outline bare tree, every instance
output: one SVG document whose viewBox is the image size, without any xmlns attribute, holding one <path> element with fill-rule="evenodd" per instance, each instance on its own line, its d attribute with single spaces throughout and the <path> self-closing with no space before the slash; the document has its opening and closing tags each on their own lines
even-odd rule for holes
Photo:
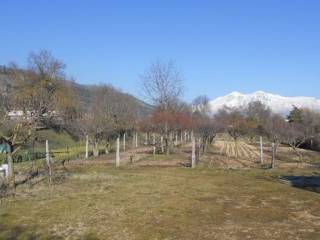
<svg viewBox="0 0 320 240">
<path fill-rule="evenodd" d="M 274 167 L 274 164 L 278 147 L 284 140 L 286 135 L 288 131 L 288 124 L 283 117 L 277 114 L 272 114 L 268 120 L 265 127 L 266 127 L 267 136 L 273 144 L 274 148 L 273 150 L 272 163 L 272 167 Z"/>
<path fill-rule="evenodd" d="M 202 95 L 197 97 L 193 100 L 192 104 L 194 112 L 198 112 L 202 114 L 203 115 L 210 115 L 211 113 L 210 106 L 210 102 L 209 98 L 205 95 Z"/>
<path fill-rule="evenodd" d="M 156 108 L 164 113 L 163 116 L 167 116 L 175 107 L 177 102 L 181 96 L 183 92 L 182 79 L 181 73 L 177 69 L 174 62 L 170 61 L 166 63 L 158 61 L 152 63 L 150 67 L 146 73 L 141 77 L 142 89 L 150 103 L 154 105 Z M 169 154 L 169 132 L 168 119 L 164 119 L 164 124 L 163 128 L 165 145 L 167 154 Z"/>
<path fill-rule="evenodd" d="M 132 98 L 123 94 L 118 90 L 109 85 L 98 85 L 100 86 L 95 86 L 91 89 L 93 96 L 91 103 L 87 112 L 83 114 L 83 115 L 79 121 L 79 126 L 82 130 L 83 135 L 89 135 L 93 142 L 93 150 L 95 156 L 99 155 L 98 148 L 99 141 L 106 140 L 106 148 L 108 148 L 110 139 L 114 139 L 135 127 L 138 117 L 137 110 L 139 107 L 137 102 L 134 102 Z"/>
<path fill-rule="evenodd" d="M 320 113 L 318 112 L 313 111 L 309 109 L 302 109 L 303 126 L 307 136 L 308 136 L 307 143 L 308 147 L 312 149 L 317 149 L 316 142 L 319 141 L 320 135 Z"/>
<path fill-rule="evenodd" d="M 212 143 L 216 135 L 218 129 L 216 124 L 214 120 L 211 115 L 212 115 L 210 108 L 209 99 L 207 96 L 203 95 L 198 97 L 194 99 L 192 104 L 193 108 L 193 127 L 196 132 L 200 137 L 202 141 L 202 144 L 201 142 L 203 152 L 205 151 L 208 143 Z"/>
<path fill-rule="evenodd" d="M 38 54 L 32 53 L 29 58 L 29 69 L 23 70 L 14 65 L 10 66 L 10 75 L 12 79 L 12 83 L 1 95 L 3 102 L 1 105 L 1 110 L 3 113 L 0 120 L 0 141 L 7 146 L 7 151 L 11 184 L 15 185 L 14 176 L 13 157 L 22 146 L 28 141 L 35 131 L 53 127 L 53 124 L 58 124 L 64 122 L 66 118 L 76 107 L 75 101 L 71 101 L 72 95 L 72 89 L 67 86 L 65 81 L 64 71 L 65 65 L 60 61 L 56 59 L 47 51 L 42 51 Z M 18 116 L 9 116 L 12 111 L 23 113 Z M 68 89 L 68 94 L 65 90 Z"/>
<path fill-rule="evenodd" d="M 259 135 L 265 135 L 266 133 L 265 129 L 266 123 L 270 117 L 272 112 L 271 113 L 271 109 L 259 101 L 255 101 L 250 103 L 249 104 L 245 111 L 249 128 L 248 130 L 249 132 L 248 133 L 251 140 L 254 136 Z"/>
<path fill-rule="evenodd" d="M 312 142 L 317 133 L 317 129 L 320 125 L 319 120 L 319 114 L 312 111 L 308 109 L 301 109 L 294 106 L 287 117 L 288 123 L 288 130 L 286 134 L 286 141 L 298 155 L 301 159 L 302 156 L 298 149 L 309 140 Z"/>
</svg>

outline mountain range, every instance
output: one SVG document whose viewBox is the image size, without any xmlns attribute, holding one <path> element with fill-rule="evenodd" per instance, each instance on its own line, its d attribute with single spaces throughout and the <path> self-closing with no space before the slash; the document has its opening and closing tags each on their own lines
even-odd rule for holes
<svg viewBox="0 0 320 240">
<path fill-rule="evenodd" d="M 259 91 L 249 94 L 245 94 L 238 92 L 233 92 L 225 96 L 216 98 L 210 102 L 210 106 L 213 113 L 217 112 L 217 111 L 225 106 L 231 108 L 243 108 L 247 107 L 250 102 L 259 101 L 267 106 L 274 112 L 282 115 L 286 115 L 292 110 L 293 106 L 300 108 L 308 108 L 315 111 L 320 111 L 320 100 L 313 97 L 286 97 L 282 96 L 261 91 Z"/>
</svg>

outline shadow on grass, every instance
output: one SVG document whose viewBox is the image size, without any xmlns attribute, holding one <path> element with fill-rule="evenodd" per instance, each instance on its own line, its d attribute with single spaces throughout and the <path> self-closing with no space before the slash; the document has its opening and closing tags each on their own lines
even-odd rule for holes
<svg viewBox="0 0 320 240">
<path fill-rule="evenodd" d="M 38 240 L 42 239 L 51 240 L 59 240 L 66 239 L 62 237 L 50 234 L 37 233 L 36 229 L 35 228 L 30 226 L 31 227 L 16 225 L 12 225 L 4 224 L 0 223 L 0 239 L 11 240 L 18 240 L 22 239 L 31 240 Z M 94 235 L 96 234 L 90 233 L 83 234 L 85 235 L 79 237 L 79 239 L 92 240 L 98 240 L 100 239 Z"/>
<path fill-rule="evenodd" d="M 300 188 L 306 190 L 315 192 L 320 193 L 320 176 L 283 176 L 279 178 L 284 181 L 293 187 Z"/>
<path fill-rule="evenodd" d="M 45 236 L 35 233 L 34 229 L 28 229 L 27 227 L 23 226 L 16 225 L 10 226 L 4 224 L 0 224 L 0 239 L 9 239 L 11 240 L 26 239 L 30 240 L 43 239 L 57 240 L 64 239 L 56 236 Z"/>
</svg>

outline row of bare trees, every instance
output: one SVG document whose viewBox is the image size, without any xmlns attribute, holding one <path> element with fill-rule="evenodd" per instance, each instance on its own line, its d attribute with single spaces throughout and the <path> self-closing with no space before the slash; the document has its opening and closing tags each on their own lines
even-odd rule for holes
<svg viewBox="0 0 320 240">
<path fill-rule="evenodd" d="M 210 111 L 209 99 L 205 96 L 199 96 L 190 104 L 185 103 L 182 99 L 184 87 L 182 75 L 172 60 L 166 63 L 158 61 L 152 63 L 148 70 L 141 76 L 141 86 L 146 98 L 152 106 L 147 114 L 140 115 L 141 103 L 134 101 L 130 95 L 120 94 L 118 90 L 108 85 L 91 86 L 90 90 L 92 97 L 87 105 L 82 104 L 75 88 L 75 83 L 65 75 L 65 64 L 51 55 L 47 50 L 30 54 L 28 61 L 28 68 L 22 69 L 14 64 L 5 69 L 5 74 L 10 75 L 10 82 L 0 89 L 0 144 L 7 146 L 10 175 L 14 181 L 14 172 L 12 156 L 34 136 L 35 132 L 50 128 L 57 129 L 64 129 L 80 139 L 88 135 L 94 144 L 94 155 L 99 155 L 98 142 L 105 141 L 107 153 L 109 142 L 127 133 L 129 135 L 139 131 L 149 134 L 156 133 L 162 136 L 166 153 L 170 154 L 170 148 L 173 142 L 173 136 L 180 136 L 181 138 L 192 135 L 201 140 L 204 152 L 208 143 L 212 143 L 217 133 L 228 132 L 236 142 L 239 137 L 245 137 L 265 136 L 278 147 L 281 142 L 289 145 L 295 150 L 303 145 L 309 144 L 313 148 L 319 138 L 319 114 L 306 109 L 293 108 L 287 119 L 274 113 L 260 102 L 254 102 L 244 109 L 232 109 L 224 108 L 214 115 Z M 19 117 L 13 118 L 8 115 L 14 110 L 18 110 L 24 113 Z"/>
<path fill-rule="evenodd" d="M 167 64 L 156 60 L 150 67 L 146 73 L 142 77 L 142 87 L 147 99 L 154 107 L 153 111 L 145 118 L 140 120 L 140 130 L 147 132 L 155 132 L 164 137 L 166 153 L 170 154 L 170 146 L 173 142 L 172 136 L 180 136 L 180 139 L 192 138 L 191 136 L 199 138 L 203 143 L 203 152 L 207 144 L 212 142 L 217 132 L 217 128 L 210 112 L 209 99 L 205 96 L 199 96 L 190 104 L 185 103 L 182 99 L 183 91 L 184 90 L 182 74 L 178 71 L 176 65 L 170 60 Z"/>
<path fill-rule="evenodd" d="M 109 85 L 103 85 L 91 86 L 89 90 L 92 97 L 88 103 L 83 104 L 76 90 L 76 84 L 65 73 L 65 64 L 51 55 L 49 51 L 42 51 L 38 53 L 31 53 L 28 59 L 28 67 L 23 69 L 14 64 L 1 70 L 9 79 L 0 89 L 0 111 L 1 115 L 0 124 L 0 144 L 6 148 L 8 158 L 10 182 L 14 184 L 14 172 L 13 157 L 16 153 L 36 136 L 36 132 L 46 129 L 63 129 L 77 138 L 89 137 L 93 143 L 93 155 L 99 155 L 98 143 L 103 141 L 106 145 L 106 152 L 108 152 L 109 142 L 126 133 L 132 136 L 135 132 L 146 130 L 150 124 L 141 125 L 143 117 L 141 113 L 141 103 Z M 178 109 L 187 109 L 186 105 L 181 102 L 179 98 L 182 92 L 182 84 L 179 83 L 180 79 L 179 74 L 172 63 L 164 64 L 159 62 L 152 65 L 149 72 L 144 75 L 144 90 L 152 100 L 154 113 L 151 117 L 156 121 L 167 146 L 169 146 L 169 133 L 178 126 L 181 131 L 185 127 L 181 122 L 177 123 L 176 118 L 181 119 L 183 115 L 176 114 Z M 147 131 L 154 130 L 154 126 Z M 19 115 L 12 114 L 19 112 Z M 173 123 L 177 125 L 173 127 Z"/>
</svg>

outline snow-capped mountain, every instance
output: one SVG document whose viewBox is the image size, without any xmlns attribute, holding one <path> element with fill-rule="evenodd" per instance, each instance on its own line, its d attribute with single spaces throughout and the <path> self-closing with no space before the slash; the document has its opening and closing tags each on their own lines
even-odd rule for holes
<svg viewBox="0 0 320 240">
<path fill-rule="evenodd" d="M 283 115 L 287 115 L 294 105 L 299 108 L 308 108 L 316 111 L 320 111 L 320 100 L 312 97 L 285 97 L 278 95 L 267 93 L 262 91 L 258 91 L 250 94 L 243 94 L 239 92 L 232 92 L 232 93 L 222 97 L 219 97 L 211 101 L 210 102 L 211 109 L 214 114 L 216 112 L 220 109 L 225 106 L 232 108 L 243 108 L 247 106 L 250 102 L 257 101 L 261 102 L 267 106 L 274 112 Z"/>
</svg>

